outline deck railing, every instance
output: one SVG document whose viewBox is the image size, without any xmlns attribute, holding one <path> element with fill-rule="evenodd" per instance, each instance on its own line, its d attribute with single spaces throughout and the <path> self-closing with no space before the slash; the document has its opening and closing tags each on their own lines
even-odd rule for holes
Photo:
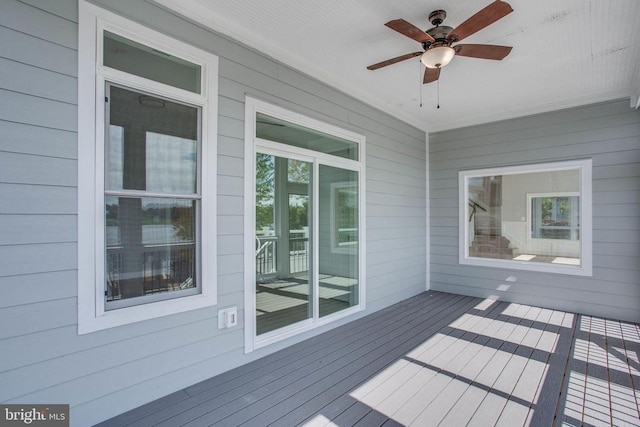
<svg viewBox="0 0 640 427">
<path fill-rule="evenodd" d="M 130 250 L 126 254 L 124 246 L 117 246 L 107 247 L 106 262 L 107 301 L 131 297 L 190 288 L 195 286 L 195 243 L 181 243 L 177 244 L 167 244 L 143 245 L 137 268 L 133 266 L 130 271 L 125 271 L 125 261 L 124 256 L 133 257 L 137 255 Z M 127 263 L 132 262 L 130 257 Z"/>
<path fill-rule="evenodd" d="M 293 274 L 308 271 L 309 269 L 309 237 L 294 237 L 289 239 L 289 272 Z"/>
<path fill-rule="evenodd" d="M 269 274 L 275 274 L 277 270 L 277 236 L 256 236 L 256 272 L 259 278 Z"/>
<path fill-rule="evenodd" d="M 260 235 L 256 237 L 256 272 L 259 279 L 278 273 L 278 261 L 277 257 L 279 236 Z M 291 230 L 289 234 L 288 244 L 289 252 L 289 273 L 292 274 L 309 271 L 309 239 L 307 230 Z"/>
</svg>

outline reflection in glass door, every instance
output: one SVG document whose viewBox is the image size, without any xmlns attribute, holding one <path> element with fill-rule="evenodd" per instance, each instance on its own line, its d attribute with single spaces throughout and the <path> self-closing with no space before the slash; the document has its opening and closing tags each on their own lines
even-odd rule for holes
<svg viewBox="0 0 640 427">
<path fill-rule="evenodd" d="M 256 303 L 256 333 L 260 335 L 313 317 L 313 290 L 311 265 L 312 237 L 310 232 L 311 214 L 310 196 L 312 185 L 312 163 L 258 153 L 256 157 Z"/>
<path fill-rule="evenodd" d="M 358 172 L 320 164 L 319 169 L 319 302 L 319 316 L 322 317 L 353 306 L 358 305 L 359 285 L 359 267 Z"/>
<path fill-rule="evenodd" d="M 247 219 L 255 216 L 248 225 L 255 227 L 255 259 L 250 251 L 245 253 L 245 266 L 250 269 L 255 261 L 255 276 L 249 271 L 245 285 L 246 295 L 247 347 L 251 352 L 255 345 L 261 347 L 348 315 L 363 308 L 365 286 L 363 279 L 366 227 L 362 226 L 365 216 L 364 136 L 317 121 L 255 99 L 247 97 L 246 103 L 247 121 L 252 121 L 254 126 L 246 145 L 247 161 L 247 169 L 252 171 L 255 181 L 248 183 L 247 193 L 256 195 L 246 199 Z"/>
<path fill-rule="evenodd" d="M 256 154 L 256 210 L 255 214 L 256 252 L 256 334 L 260 335 L 313 318 L 320 318 L 359 305 L 359 269 L 360 265 L 359 238 L 359 172 L 319 163 L 315 171 L 318 179 L 314 179 L 314 163 L 261 153 Z M 315 242 L 313 216 L 315 202 L 317 206 L 317 242 Z M 317 181 L 316 198 L 314 202 L 313 181 Z M 318 269 L 317 274 L 313 274 L 314 264 Z"/>
</svg>

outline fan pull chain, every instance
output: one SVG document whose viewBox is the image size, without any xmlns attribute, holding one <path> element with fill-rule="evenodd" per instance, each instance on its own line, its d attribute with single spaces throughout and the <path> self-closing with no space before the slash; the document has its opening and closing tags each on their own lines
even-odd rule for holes
<svg viewBox="0 0 640 427">
<path fill-rule="evenodd" d="M 437 109 L 441 108 L 440 107 L 439 102 L 439 92 L 440 94 L 439 88 L 440 84 L 439 86 L 439 78 L 437 81 Z"/>
<path fill-rule="evenodd" d="M 422 64 L 420 60 L 418 61 L 419 77 L 419 91 L 420 103 L 420 107 L 422 107 L 423 106 L 422 95 L 423 86 L 422 81 Z"/>
</svg>

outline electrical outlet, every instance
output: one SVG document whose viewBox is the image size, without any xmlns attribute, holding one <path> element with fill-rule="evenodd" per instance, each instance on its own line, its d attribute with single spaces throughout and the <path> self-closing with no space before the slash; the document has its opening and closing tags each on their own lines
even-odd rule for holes
<svg viewBox="0 0 640 427">
<path fill-rule="evenodd" d="M 228 309 L 227 312 L 227 317 L 226 319 L 227 327 L 232 327 L 237 326 L 238 322 L 237 317 L 237 309 L 234 305 L 234 307 Z"/>
<path fill-rule="evenodd" d="M 237 306 L 227 308 L 218 310 L 218 328 L 221 329 L 237 326 L 238 322 L 237 315 Z"/>
</svg>

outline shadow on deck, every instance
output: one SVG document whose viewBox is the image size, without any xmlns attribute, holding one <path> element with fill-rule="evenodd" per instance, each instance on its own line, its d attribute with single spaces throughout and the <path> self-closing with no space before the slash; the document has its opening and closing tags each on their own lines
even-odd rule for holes
<svg viewBox="0 0 640 427">
<path fill-rule="evenodd" d="M 391 426 L 534 425 L 640 425 L 638 406 L 640 395 L 640 328 L 634 324 L 509 303 L 435 292 L 426 292 L 385 309 L 135 409 L 105 422 L 100 426 L 207 426 L 211 425 L 282 426 Z"/>
</svg>

